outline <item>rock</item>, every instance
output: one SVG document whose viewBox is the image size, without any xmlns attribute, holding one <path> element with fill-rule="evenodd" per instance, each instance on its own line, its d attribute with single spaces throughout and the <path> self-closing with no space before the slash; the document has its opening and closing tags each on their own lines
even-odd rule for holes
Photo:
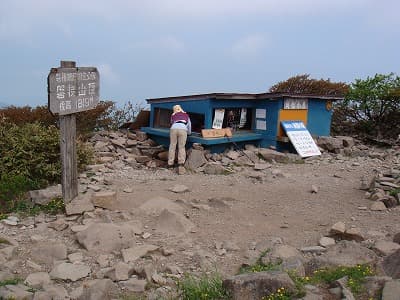
<svg viewBox="0 0 400 300">
<path fill-rule="evenodd" d="M 394 281 L 390 281 L 386 282 L 382 291 L 382 295 L 381 299 L 384 300 L 397 300 L 399 299 L 400 291 L 400 280 L 392 280 Z"/>
<path fill-rule="evenodd" d="M 69 215 L 79 214 L 83 214 L 85 212 L 92 211 L 95 209 L 91 201 L 91 198 L 92 194 L 90 193 L 86 193 L 84 194 L 80 194 L 70 202 L 65 205 L 66 214 Z"/>
<path fill-rule="evenodd" d="M 101 191 L 101 187 L 98 185 L 90 184 L 86 187 L 89 189 L 95 192 L 97 192 Z"/>
<path fill-rule="evenodd" d="M 347 289 L 348 276 L 344 277 L 335 281 L 336 284 L 341 288 L 344 299 L 349 300 L 355 300 L 355 298 L 353 294 L 352 293 L 348 287 Z"/>
<path fill-rule="evenodd" d="M 74 282 L 89 275 L 91 271 L 90 267 L 89 267 L 85 265 L 80 265 L 68 263 L 62 263 L 54 267 L 50 273 L 51 278 L 55 279 L 64 280 L 70 280 Z"/>
<path fill-rule="evenodd" d="M 153 159 L 152 158 L 148 156 L 143 156 L 144 155 L 140 156 L 136 156 L 135 159 L 138 163 L 143 163 L 141 164 L 149 162 Z"/>
<path fill-rule="evenodd" d="M 57 185 L 55 186 L 51 186 L 45 189 L 29 191 L 29 196 L 32 203 L 41 205 L 45 205 L 49 203 L 51 201 L 57 198 L 62 198 L 62 192 L 61 185 Z"/>
<path fill-rule="evenodd" d="M 272 165 L 268 163 L 256 163 L 254 166 L 254 170 L 260 171 L 263 170 L 270 168 L 271 168 Z"/>
<path fill-rule="evenodd" d="M 311 193 L 318 193 L 319 189 L 317 186 L 313 185 L 311 185 Z"/>
<path fill-rule="evenodd" d="M 192 222 L 182 215 L 170 210 L 164 209 L 161 213 L 157 220 L 157 228 L 156 226 L 157 231 L 169 234 L 175 235 L 179 235 L 187 233 L 191 231 L 195 226 Z"/>
<path fill-rule="evenodd" d="M 183 211 L 183 207 L 177 204 L 173 201 L 164 197 L 156 197 L 147 201 L 140 206 L 139 209 L 142 210 L 148 214 L 160 214 L 163 210 L 168 209 L 166 210 L 177 212 L 179 213 Z"/>
<path fill-rule="evenodd" d="M 222 166 L 221 164 L 217 163 L 210 162 L 205 165 L 204 168 L 203 172 L 206 174 L 213 175 L 223 175 L 228 173 L 229 171 Z"/>
<path fill-rule="evenodd" d="M 96 223 L 92 224 L 86 229 L 75 234 L 76 235 L 78 242 L 84 246 L 86 250 L 95 253 L 109 253 L 113 251 L 118 251 L 124 248 L 129 246 L 130 243 L 135 236 L 135 232 L 136 228 L 128 224 L 121 225 L 117 225 L 110 223 Z"/>
<path fill-rule="evenodd" d="M 391 241 L 379 240 L 374 244 L 373 249 L 379 253 L 380 255 L 385 256 L 389 255 L 393 253 L 397 250 L 400 249 L 400 245 Z"/>
<path fill-rule="evenodd" d="M 372 211 L 386 211 L 387 209 L 384 203 L 380 201 L 376 201 L 371 204 L 370 209 Z"/>
<path fill-rule="evenodd" d="M 143 142 L 147 140 L 148 138 L 147 134 L 144 132 L 140 131 L 136 131 L 136 138 L 139 142 Z"/>
<path fill-rule="evenodd" d="M 93 194 L 91 200 L 93 204 L 95 207 L 99 207 L 107 209 L 112 210 L 115 208 L 115 204 L 117 199 L 117 193 L 114 191 L 106 191 L 102 192 L 97 192 Z"/>
<path fill-rule="evenodd" d="M 129 279 L 131 274 L 132 268 L 131 266 L 127 264 L 122 262 L 118 262 L 112 269 L 104 274 L 105 277 L 110 279 L 115 282 L 116 281 L 122 281 L 127 280 Z"/>
<path fill-rule="evenodd" d="M 65 260 L 67 257 L 67 248 L 65 244 L 59 242 L 49 241 L 44 242 L 39 242 L 31 246 L 31 255 L 34 261 L 48 264 L 52 264 L 54 260 Z"/>
<path fill-rule="evenodd" d="M 299 257 L 290 257 L 283 259 L 283 260 L 281 264 L 280 263 L 279 269 L 284 272 L 292 272 L 296 273 L 299 276 L 304 277 L 305 275 L 305 268 L 302 261 Z"/>
<path fill-rule="evenodd" d="M 264 148 L 260 148 L 258 151 L 259 155 L 265 160 L 271 162 L 271 161 L 282 162 L 284 163 L 288 161 L 288 157 L 283 153 L 270 149 Z"/>
<path fill-rule="evenodd" d="M 75 290 L 75 295 L 71 294 L 71 299 L 84 300 L 99 300 L 97 299 L 107 300 L 116 299 L 116 294 L 118 293 L 116 285 L 109 279 L 97 279 L 95 280 L 85 281 L 81 287 L 76 292 Z"/>
<path fill-rule="evenodd" d="M 267 272 L 261 272 L 237 275 L 229 278 L 223 281 L 223 286 L 230 294 L 232 300 L 247 300 L 260 299 L 263 297 L 268 296 L 280 288 L 284 288 L 290 292 L 294 292 L 295 286 L 293 282 L 287 273 L 279 271 L 271 271 Z"/>
<path fill-rule="evenodd" d="M 27 267 L 28 267 L 36 271 L 40 271 L 38 272 L 42 271 L 42 267 L 38 264 L 30 260 L 26 260 L 25 262 Z"/>
<path fill-rule="evenodd" d="M 362 234 L 361 229 L 357 228 L 351 228 L 346 230 L 344 235 L 343 238 L 349 240 L 353 240 L 359 242 L 364 241 L 365 239 L 364 235 Z"/>
<path fill-rule="evenodd" d="M 342 140 L 342 143 L 344 147 L 350 148 L 354 146 L 355 146 L 355 142 L 354 138 L 347 136 L 336 136 L 337 139 Z"/>
<path fill-rule="evenodd" d="M 165 285 L 167 282 L 167 280 L 159 274 L 157 273 L 155 273 L 152 275 L 152 279 L 154 283 L 161 285 Z"/>
<path fill-rule="evenodd" d="M 327 136 L 322 136 L 317 138 L 317 145 L 322 148 L 329 151 L 329 152 L 338 153 L 339 153 L 342 148 L 343 150 L 343 143 L 342 139 L 338 138 L 331 137 Z"/>
<path fill-rule="evenodd" d="M 33 300 L 56 300 L 69 299 L 69 297 L 68 293 L 63 286 L 59 285 L 52 285 L 48 284 L 43 286 L 43 291 L 37 291 L 34 296 Z"/>
<path fill-rule="evenodd" d="M 366 276 L 364 280 L 363 286 L 365 287 L 364 289 L 367 293 L 368 298 L 367 299 L 373 298 L 380 293 L 381 293 L 384 286 L 388 281 L 392 281 L 392 278 L 387 276 Z"/>
<path fill-rule="evenodd" d="M 400 244 L 400 233 L 396 233 L 393 238 L 393 242 L 394 242 L 398 244 Z M 1 236 L 0 238 L 1 240 Z"/>
<path fill-rule="evenodd" d="M 130 280 L 118 282 L 123 287 L 128 291 L 132 292 L 141 293 L 145 291 L 146 289 L 147 281 L 142 279 L 131 278 Z"/>
<path fill-rule="evenodd" d="M 185 163 L 185 167 L 190 170 L 196 170 L 196 169 L 201 167 L 207 163 L 207 160 L 204 155 L 204 151 L 203 150 L 191 149 L 188 153 L 187 159 Z"/>
<path fill-rule="evenodd" d="M 40 288 L 44 285 L 48 284 L 51 282 L 49 274 L 46 272 L 39 272 L 37 273 L 33 273 L 28 275 L 24 282 L 24 284 L 28 285 L 34 288 Z"/>
<path fill-rule="evenodd" d="M 72 263 L 79 262 L 83 261 L 83 254 L 80 252 L 74 252 L 76 253 L 72 253 L 68 255 L 68 260 Z"/>
<path fill-rule="evenodd" d="M 61 219 L 59 219 L 54 222 L 48 223 L 48 228 L 51 228 L 57 231 L 62 231 L 68 228 L 69 225 L 63 220 Z"/>
<path fill-rule="evenodd" d="M 239 158 L 240 154 L 236 151 L 231 150 L 229 151 L 224 155 L 232 160 L 235 160 Z"/>
<path fill-rule="evenodd" d="M 326 252 L 319 256 L 315 256 L 307 262 L 306 266 L 306 273 L 310 274 L 314 271 L 326 267 L 349 266 L 355 266 L 358 264 L 371 264 L 375 263 L 378 259 L 377 255 L 371 250 L 353 241 L 348 241 L 344 240 L 326 249 Z"/>
<path fill-rule="evenodd" d="M 380 200 L 385 204 L 385 206 L 388 208 L 392 208 L 397 206 L 398 204 L 398 202 L 396 198 L 392 196 L 385 196 L 385 197 Z"/>
<path fill-rule="evenodd" d="M 336 223 L 332 226 L 330 230 L 330 234 L 334 235 L 339 234 L 344 234 L 346 229 L 345 227 L 345 223 L 341 222 L 338 222 Z"/>
<path fill-rule="evenodd" d="M 292 257 L 302 257 L 302 255 L 297 249 L 293 247 L 288 245 L 277 244 L 272 247 L 271 251 L 267 252 L 261 259 L 264 264 L 272 263 L 275 264 Z"/>
<path fill-rule="evenodd" d="M 10 216 L 6 219 L 1 220 L 1 222 L 9 226 L 16 226 L 18 225 L 18 221 L 12 217 L 11 218 Z"/>
<path fill-rule="evenodd" d="M 390 255 L 384 258 L 382 263 L 382 267 L 386 275 L 396 279 L 400 279 L 400 248 Z"/>
<path fill-rule="evenodd" d="M 335 239 L 328 237 L 321 237 L 321 239 L 319 241 L 319 245 L 326 248 L 327 247 L 335 245 Z"/>
<path fill-rule="evenodd" d="M 18 285 L 7 285 L 3 287 L 0 287 L 0 299 L 19 299 L 28 300 L 33 299 L 33 293 L 29 291 L 30 288 L 26 286 L 21 284 L 16 284 Z"/>
<path fill-rule="evenodd" d="M 150 253 L 158 250 L 159 246 L 149 244 L 147 245 L 143 245 L 130 248 L 124 249 L 121 250 L 122 256 L 125 263 L 133 262 L 144 256 L 148 255 Z"/>
<path fill-rule="evenodd" d="M 321 253 L 326 251 L 326 248 L 319 246 L 310 246 L 308 247 L 302 247 L 300 250 L 301 252 L 306 253 Z"/>
<path fill-rule="evenodd" d="M 169 191 L 171 191 L 175 193 L 182 193 L 190 191 L 188 190 L 190 189 L 186 186 L 181 184 L 177 184 L 179 185 L 176 185 L 169 189 Z"/>
<path fill-rule="evenodd" d="M 97 260 L 97 262 L 100 266 L 102 268 L 108 267 L 110 264 L 110 260 L 108 255 L 105 255 L 103 254 L 98 256 L 96 262 Z"/>
<path fill-rule="evenodd" d="M 10 237 L 7 235 L 0 233 L 0 244 L 5 245 L 5 244 L 8 245 L 18 246 L 19 244 L 16 240 L 11 237 Z"/>
</svg>

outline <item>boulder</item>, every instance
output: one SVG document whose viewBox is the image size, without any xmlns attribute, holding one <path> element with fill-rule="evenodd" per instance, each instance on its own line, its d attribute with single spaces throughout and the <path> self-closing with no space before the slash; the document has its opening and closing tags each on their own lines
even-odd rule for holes
<svg viewBox="0 0 400 300">
<path fill-rule="evenodd" d="M 383 256 L 385 256 L 389 255 L 393 253 L 397 250 L 400 249 L 400 245 L 396 243 L 389 241 L 381 240 L 377 240 L 372 248 L 379 254 Z"/>
<path fill-rule="evenodd" d="M 113 251 L 118 251 L 129 246 L 133 239 L 134 240 L 136 228 L 128 224 L 120 225 L 109 223 L 94 223 L 87 228 L 75 234 L 79 243 L 84 246 L 85 249 L 94 253 L 109 253 Z"/>
<path fill-rule="evenodd" d="M 47 284 L 49 285 L 44 285 L 41 291 L 37 291 L 34 296 L 33 300 L 46 300 L 61 299 L 59 300 L 65 299 L 69 299 L 69 297 L 68 293 L 64 287 L 60 285 L 55 285 Z"/>
<path fill-rule="evenodd" d="M 400 295 L 400 280 L 392 280 L 394 281 L 390 281 L 386 282 L 382 291 L 382 295 L 381 299 L 384 300 L 398 300 Z"/>
<path fill-rule="evenodd" d="M 362 246 L 354 241 L 348 241 L 344 240 L 328 248 L 326 252 L 318 256 L 315 256 L 310 260 L 306 263 L 306 274 L 312 274 L 316 270 L 326 267 L 349 266 L 355 266 L 358 264 L 372 264 L 376 262 L 378 258 L 374 251 Z"/>
<path fill-rule="evenodd" d="M 147 244 L 149 245 L 142 245 L 129 248 L 121 250 L 122 256 L 125 263 L 133 262 L 144 256 L 148 255 L 150 253 L 158 250 L 160 246 L 153 245 Z"/>
<path fill-rule="evenodd" d="M 0 299 L 18 299 L 29 300 L 33 299 L 33 293 L 31 292 L 29 287 L 21 284 L 16 284 L 18 285 L 8 285 L 1 287 L 0 288 Z"/>
<path fill-rule="evenodd" d="M 389 256 L 385 257 L 382 263 L 382 267 L 386 275 L 396 279 L 400 279 L 400 249 L 398 250 L 397 250 Z"/>
<path fill-rule="evenodd" d="M 223 166 L 219 163 L 208 162 L 204 167 L 204 168 L 203 172 L 206 174 L 213 175 L 223 175 L 228 173 L 229 171 Z"/>
<path fill-rule="evenodd" d="M 80 194 L 76 197 L 70 202 L 65 205 L 66 214 L 69 215 L 80 214 L 84 214 L 82 213 L 92 211 L 95 209 L 91 201 L 91 196 L 93 195 L 89 192 L 84 194 Z"/>
<path fill-rule="evenodd" d="M 86 266 L 87 265 L 82 265 L 67 263 L 62 263 L 54 267 L 50 273 L 50 277 L 54 279 L 65 280 L 69 280 L 74 282 L 85 277 L 89 275 L 91 271 L 90 267 Z"/>
<path fill-rule="evenodd" d="M 284 288 L 290 292 L 294 292 L 295 288 L 295 285 L 287 273 L 279 271 L 269 271 L 267 272 L 261 272 L 237 275 L 223 281 L 223 286 L 230 294 L 232 300 L 247 300 L 260 299 L 271 294 L 276 292 L 280 288 Z"/>
<path fill-rule="evenodd" d="M 260 148 L 258 151 L 259 155 L 265 160 L 270 162 L 273 161 L 280 162 L 284 163 L 288 161 L 288 157 L 283 153 L 270 149 L 264 148 Z"/>
<path fill-rule="evenodd" d="M 52 264 L 54 260 L 65 260 L 67 257 L 67 248 L 65 244 L 59 242 L 51 241 L 42 242 L 34 243 L 31 247 L 31 256 L 35 262 L 39 262 L 48 264 Z"/>
<path fill-rule="evenodd" d="M 188 187 L 184 185 L 180 184 L 176 184 L 178 185 L 175 185 L 171 188 L 168 190 L 175 193 L 182 193 L 190 191 Z"/>
<path fill-rule="evenodd" d="M 71 299 L 84 300 L 99 300 L 97 299 L 107 300 L 116 299 L 119 291 L 116 285 L 109 279 L 94 279 L 96 280 L 85 281 L 81 287 L 80 287 L 71 294 Z"/>
<path fill-rule="evenodd" d="M 204 155 L 204 151 L 203 150 L 191 149 L 188 153 L 187 159 L 185 163 L 185 167 L 190 170 L 195 170 L 200 167 L 206 164 L 207 162 L 207 160 Z"/>
<path fill-rule="evenodd" d="M 48 284 L 51 282 L 49 274 L 46 272 L 39 272 L 37 273 L 33 273 L 28 275 L 24 282 L 24 284 L 25 284 L 34 288 L 40 288 L 44 285 Z"/>
<path fill-rule="evenodd" d="M 131 292 L 142 293 L 145 291 L 147 283 L 147 280 L 134 278 L 131 278 L 130 280 L 118 282 L 120 283 L 118 284 L 125 288 L 126 290 Z"/>
<path fill-rule="evenodd" d="M 97 192 L 93 194 L 91 200 L 93 204 L 95 207 L 99 207 L 107 209 L 112 210 L 115 208 L 116 201 L 117 199 L 117 195 L 116 191 L 106 191 L 102 192 Z"/>
<path fill-rule="evenodd" d="M 173 235 L 179 235 L 187 233 L 191 231 L 195 226 L 192 222 L 182 215 L 170 210 L 164 209 L 158 217 L 157 220 L 157 228 L 156 226 L 157 231 Z"/>
<path fill-rule="evenodd" d="M 55 186 L 51 186 L 45 189 L 29 191 L 29 196 L 31 200 L 34 204 L 45 205 L 56 198 L 61 198 L 62 196 L 62 190 L 61 185 L 57 185 Z"/>
</svg>

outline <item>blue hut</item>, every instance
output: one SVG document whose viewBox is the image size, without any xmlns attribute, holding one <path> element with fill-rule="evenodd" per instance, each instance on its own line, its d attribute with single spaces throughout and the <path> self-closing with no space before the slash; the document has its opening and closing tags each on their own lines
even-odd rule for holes
<svg viewBox="0 0 400 300">
<path fill-rule="evenodd" d="M 243 93 L 212 93 L 183 96 L 146 99 L 150 106 L 150 120 L 149 127 L 142 127 L 141 130 L 145 132 L 158 143 L 167 146 L 169 145 L 169 136 L 170 118 L 173 105 L 180 104 L 185 111 L 189 113 L 192 124 L 192 134 L 188 138 L 188 145 L 199 143 L 213 152 L 221 152 L 233 143 L 237 145 L 252 144 L 262 147 L 274 146 L 281 151 L 287 150 L 292 151 L 294 150 L 281 125 L 282 121 L 302 121 L 312 136 L 326 136 L 330 134 L 330 130 L 332 111 L 332 101 L 341 100 L 341 97 L 274 93 L 247 94 Z M 201 135 L 202 129 L 211 129 L 216 124 L 223 128 L 227 127 L 231 128 L 233 133 L 232 137 L 206 138 Z"/>
</svg>

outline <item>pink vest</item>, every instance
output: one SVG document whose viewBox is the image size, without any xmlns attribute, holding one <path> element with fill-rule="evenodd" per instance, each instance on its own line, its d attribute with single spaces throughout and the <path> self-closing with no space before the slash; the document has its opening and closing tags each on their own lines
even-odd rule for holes
<svg viewBox="0 0 400 300">
<path fill-rule="evenodd" d="M 181 112 L 177 112 L 179 113 L 176 113 L 172 115 L 171 116 L 171 124 L 173 124 L 179 121 L 186 123 L 188 122 L 189 118 L 187 114 L 188 113 Z"/>
</svg>

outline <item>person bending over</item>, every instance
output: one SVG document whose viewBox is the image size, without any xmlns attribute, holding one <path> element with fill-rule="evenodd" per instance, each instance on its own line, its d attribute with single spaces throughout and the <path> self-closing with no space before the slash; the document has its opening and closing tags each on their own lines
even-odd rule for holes
<svg viewBox="0 0 400 300">
<path fill-rule="evenodd" d="M 185 162 L 186 158 L 186 151 L 185 147 L 187 139 L 187 135 L 191 135 L 191 121 L 189 115 L 182 109 L 180 105 L 173 105 L 173 113 L 171 116 L 170 139 L 169 151 L 168 156 L 168 167 L 173 167 L 175 162 L 175 158 L 176 148 L 178 145 L 178 166 L 183 166 Z"/>
</svg>

